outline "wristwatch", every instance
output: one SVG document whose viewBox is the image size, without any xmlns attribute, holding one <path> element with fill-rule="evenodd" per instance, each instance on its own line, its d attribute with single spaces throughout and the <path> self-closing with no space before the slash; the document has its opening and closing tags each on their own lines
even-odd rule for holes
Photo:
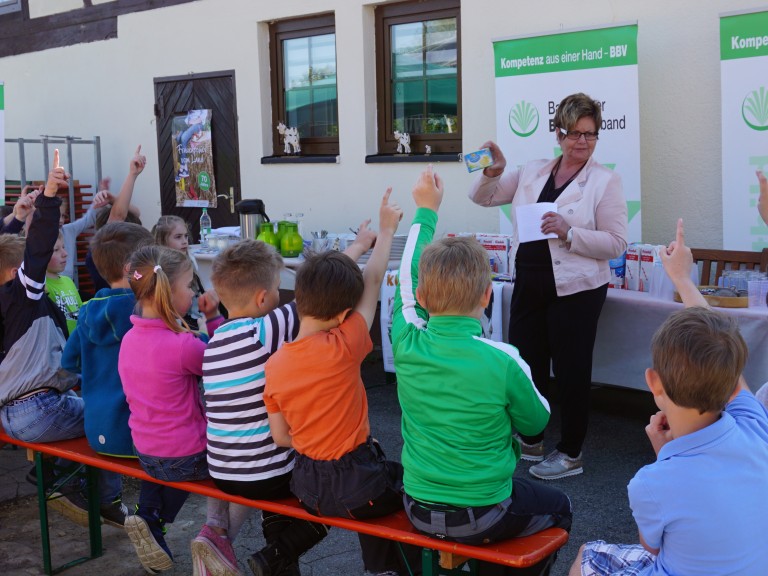
<svg viewBox="0 0 768 576">
<path fill-rule="evenodd" d="M 566 237 L 566 243 L 571 244 L 573 239 L 573 229 L 571 226 L 568 231 Z"/>
</svg>

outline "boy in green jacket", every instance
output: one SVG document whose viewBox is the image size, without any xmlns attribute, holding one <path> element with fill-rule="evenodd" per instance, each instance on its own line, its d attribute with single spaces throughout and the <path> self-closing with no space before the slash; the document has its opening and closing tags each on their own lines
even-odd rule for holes
<svg viewBox="0 0 768 576">
<path fill-rule="evenodd" d="M 392 340 L 402 417 L 404 481 L 406 512 L 417 530 L 444 539 L 476 545 L 531 534 L 555 525 L 569 530 L 572 516 L 569 498 L 560 491 L 524 478 L 512 478 L 521 449 L 512 432 L 533 435 L 543 430 L 549 418 L 549 405 L 533 385 L 529 368 L 513 346 L 481 338 L 480 316 L 491 299 L 491 272 L 486 252 L 473 237 L 445 238 L 431 243 L 443 194 L 443 180 L 430 167 L 423 172 L 412 192 L 417 208 L 403 256 L 393 313 Z"/>
</svg>

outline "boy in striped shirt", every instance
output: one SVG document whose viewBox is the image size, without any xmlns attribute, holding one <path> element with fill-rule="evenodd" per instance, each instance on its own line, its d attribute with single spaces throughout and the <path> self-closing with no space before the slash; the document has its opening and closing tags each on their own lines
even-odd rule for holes
<svg viewBox="0 0 768 576">
<path fill-rule="evenodd" d="M 283 260 L 272 247 L 260 241 L 245 240 L 225 250 L 214 261 L 211 279 L 221 301 L 229 312 L 229 319 L 218 327 L 211 338 L 204 356 L 203 371 L 204 394 L 208 421 L 208 468 L 215 484 L 225 492 L 253 499 L 273 499 L 291 496 L 289 485 L 294 464 L 294 450 L 276 446 L 271 435 L 263 399 L 265 363 L 283 344 L 294 340 L 300 327 L 294 301 L 279 307 L 279 285 Z M 299 574 L 297 561 L 299 556 L 325 537 L 327 529 L 324 525 L 275 514 L 264 512 L 262 525 L 267 546 L 247 559 L 255 575 Z M 356 240 L 347 250 L 347 254 L 356 259 L 369 249 L 375 237 L 364 222 Z M 230 527 L 230 537 L 234 538 L 237 528 Z"/>
</svg>

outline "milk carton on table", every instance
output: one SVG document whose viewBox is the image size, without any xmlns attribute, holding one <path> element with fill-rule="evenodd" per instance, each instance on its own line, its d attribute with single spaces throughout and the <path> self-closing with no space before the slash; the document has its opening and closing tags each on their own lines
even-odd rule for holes
<svg viewBox="0 0 768 576">
<path fill-rule="evenodd" d="M 650 292 L 653 275 L 655 245 L 645 244 L 640 245 L 640 259 L 639 290 L 645 292 Z"/>
<path fill-rule="evenodd" d="M 626 262 L 625 273 L 626 289 L 631 290 L 640 291 L 640 244 L 631 244 L 627 246 L 626 255 Z"/>
</svg>

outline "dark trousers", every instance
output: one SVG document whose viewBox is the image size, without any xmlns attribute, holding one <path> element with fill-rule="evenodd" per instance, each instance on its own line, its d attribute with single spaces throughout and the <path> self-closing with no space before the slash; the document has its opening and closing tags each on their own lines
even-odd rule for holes
<svg viewBox="0 0 768 576">
<path fill-rule="evenodd" d="M 336 516 L 362 520 L 384 516 L 403 508 L 402 493 L 403 468 L 400 463 L 387 460 L 379 445 L 370 439 L 337 460 L 327 461 L 314 460 L 297 453 L 291 488 L 307 511 L 315 515 Z M 414 574 L 420 572 L 420 549 L 412 546 L 400 545 L 392 541 L 358 533 L 361 548 L 363 563 L 366 570 L 375 573 L 391 570 L 407 575 L 409 564 Z"/>
<path fill-rule="evenodd" d="M 563 492 L 555 488 L 523 478 L 514 478 L 511 497 L 499 504 L 475 507 L 458 507 L 418 502 L 406 494 L 404 500 L 406 513 L 416 529 L 426 534 L 442 539 L 475 545 L 487 544 L 511 538 L 529 535 L 551 527 L 559 527 L 569 531 L 572 523 L 572 512 L 570 500 Z M 507 568 L 481 561 L 478 574 L 486 576 L 507 574 Z M 544 570 L 547 560 L 527 571 L 509 571 L 515 574 L 537 574 Z"/>
<path fill-rule="evenodd" d="M 279 574 L 298 562 L 298 558 L 324 538 L 330 528 L 320 523 L 315 523 L 271 512 L 262 511 L 262 529 L 268 547 L 262 551 L 274 574 Z M 290 484 L 292 473 L 282 475 L 259 481 L 240 482 L 213 478 L 214 484 L 224 492 L 251 499 L 263 499 L 267 500 L 291 497 Z"/>
<path fill-rule="evenodd" d="M 517 268 L 510 310 L 509 342 L 518 349 L 522 357 L 530 367 L 535 385 L 542 391 L 549 378 L 551 368 L 561 395 L 561 439 L 556 448 L 571 457 L 578 457 L 588 428 L 592 374 L 592 358 L 599 317 L 607 294 L 607 284 L 597 288 L 562 297 L 557 296 L 552 270 L 548 268 Z M 543 439 L 542 434 L 534 437 L 523 436 L 523 440 L 530 445 Z"/>
</svg>

